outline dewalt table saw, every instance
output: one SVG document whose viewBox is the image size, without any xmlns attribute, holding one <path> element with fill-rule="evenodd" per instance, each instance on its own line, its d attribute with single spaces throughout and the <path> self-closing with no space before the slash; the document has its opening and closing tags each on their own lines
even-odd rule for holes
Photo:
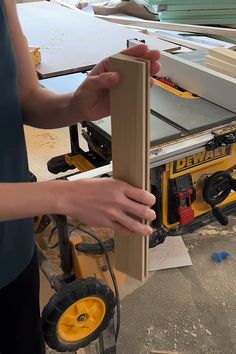
<svg viewBox="0 0 236 354">
<path fill-rule="evenodd" d="M 227 215 L 233 213 L 236 205 L 236 186 L 235 177 L 236 155 L 236 121 L 234 113 L 196 96 L 177 87 L 165 78 L 156 81 L 151 90 L 150 132 L 151 140 L 150 164 L 151 190 L 158 200 L 154 206 L 158 218 L 152 224 L 153 234 L 150 240 L 150 248 L 164 242 L 166 236 L 182 234 L 198 228 L 212 220 L 216 220 L 222 225 L 227 225 L 228 221 Z M 64 216 L 56 216 L 54 220 L 58 229 L 62 274 L 56 277 L 41 252 L 41 266 L 48 279 L 57 292 L 47 306 L 43 317 L 46 341 L 54 348 L 60 350 L 73 350 L 86 345 L 99 336 L 104 335 L 106 339 L 100 348 L 99 353 L 115 353 L 113 317 L 116 302 L 112 294 L 113 286 L 104 257 L 104 251 L 98 243 L 88 244 L 79 238 L 70 242 L 67 220 Z M 96 122 L 84 122 L 82 133 L 88 144 L 88 151 L 83 151 L 80 147 L 77 126 L 70 127 L 71 151 L 61 156 L 51 159 L 48 163 L 49 171 L 56 173 L 77 168 L 76 172 L 68 174 L 63 177 L 69 180 L 108 176 L 112 176 L 112 138 L 110 117 Z M 69 91 L 73 90 L 78 78 L 72 75 L 42 80 L 42 85 L 60 92 L 62 87 L 71 86 Z M 107 240 L 105 247 L 110 256 L 114 271 L 114 240 Z M 124 280 L 123 276 L 115 271 L 120 286 Z M 87 74 L 80 74 L 81 83 Z M 110 327 L 106 330 L 110 320 Z"/>
<path fill-rule="evenodd" d="M 206 219 L 214 217 L 223 225 L 227 224 L 227 214 L 234 207 L 236 196 L 236 184 L 234 180 L 234 170 L 236 163 L 235 149 L 236 131 L 235 113 L 222 108 L 210 102 L 175 87 L 165 79 L 157 80 L 151 91 L 150 135 L 151 151 L 150 157 L 151 181 L 153 192 L 157 198 L 157 219 L 154 224 L 167 234 L 179 233 L 201 226 Z M 96 146 L 102 157 L 104 153 L 104 161 L 111 157 L 111 123 L 109 118 L 94 122 L 84 123 L 87 128 L 86 136 L 91 149 Z"/>
</svg>

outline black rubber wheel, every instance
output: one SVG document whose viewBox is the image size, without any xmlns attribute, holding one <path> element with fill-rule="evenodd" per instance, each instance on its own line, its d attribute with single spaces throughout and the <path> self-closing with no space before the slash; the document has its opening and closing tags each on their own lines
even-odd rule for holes
<svg viewBox="0 0 236 354">
<path fill-rule="evenodd" d="M 66 285 L 50 299 L 49 303 L 44 307 L 42 315 L 43 328 L 45 341 L 49 347 L 55 350 L 63 352 L 68 351 L 73 351 L 86 346 L 99 337 L 99 336 L 107 327 L 114 314 L 116 303 L 113 291 L 104 283 L 94 278 L 87 278 L 85 279 L 78 279 Z"/>
</svg>

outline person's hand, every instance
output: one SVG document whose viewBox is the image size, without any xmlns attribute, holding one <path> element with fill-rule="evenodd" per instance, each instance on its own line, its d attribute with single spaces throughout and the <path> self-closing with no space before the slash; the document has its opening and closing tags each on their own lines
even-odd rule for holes
<svg viewBox="0 0 236 354">
<path fill-rule="evenodd" d="M 82 223 L 89 226 L 110 228 L 116 231 L 124 234 L 135 233 L 146 235 L 151 235 L 152 229 L 150 226 L 143 224 L 139 220 L 143 218 L 149 222 L 153 221 L 156 216 L 154 211 L 150 208 L 155 202 L 155 197 L 150 193 L 132 186 L 124 182 L 110 178 L 97 178 L 92 179 L 86 179 L 78 181 L 69 182 L 61 181 L 57 183 L 61 190 L 58 194 L 58 213 L 70 216 Z"/>
<path fill-rule="evenodd" d="M 70 110 L 73 117 L 78 117 L 78 121 L 85 120 L 96 120 L 110 115 L 109 90 L 110 89 L 119 83 L 119 75 L 115 72 L 109 72 L 109 59 L 107 58 L 94 67 L 89 76 L 74 94 L 71 101 Z M 149 60 L 151 61 L 150 72 L 151 76 L 155 75 L 160 69 L 160 65 L 158 61 L 160 54 L 157 50 L 149 50 L 147 46 L 143 44 L 141 44 L 125 50 L 120 53 Z"/>
</svg>

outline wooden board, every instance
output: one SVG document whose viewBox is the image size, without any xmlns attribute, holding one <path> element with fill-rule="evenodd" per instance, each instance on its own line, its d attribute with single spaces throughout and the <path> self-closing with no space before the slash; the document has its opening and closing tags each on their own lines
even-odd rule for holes
<svg viewBox="0 0 236 354">
<path fill-rule="evenodd" d="M 209 51 L 209 55 L 211 56 L 219 59 L 225 61 L 234 65 L 236 65 L 236 52 L 232 50 L 225 48 L 214 48 Z"/>
<path fill-rule="evenodd" d="M 236 65 L 233 65 L 227 62 L 207 55 L 206 57 L 206 61 L 207 67 L 211 68 L 218 71 L 222 73 L 233 77 L 236 78 Z"/>
<path fill-rule="evenodd" d="M 149 105 L 149 88 L 150 84 L 149 77 L 149 62 L 140 60 L 122 55 L 117 55 L 110 58 L 110 70 L 119 72 L 122 78 L 120 85 L 111 90 L 112 141 L 113 173 L 114 178 L 123 180 L 139 188 L 149 190 L 149 114 L 150 110 Z M 115 240 L 116 268 L 121 271 L 141 281 L 146 278 L 148 270 L 148 237 L 136 234 L 130 235 L 126 235 L 116 234 Z"/>
<path fill-rule="evenodd" d="M 146 20 L 134 20 L 119 18 L 115 16 L 108 16 L 96 15 L 97 18 L 104 19 L 111 22 L 126 25 L 140 26 L 148 28 L 164 29 L 166 30 L 184 32 L 198 33 L 217 36 L 230 37 L 236 37 L 236 29 L 205 26 L 171 23 Z"/>
<path fill-rule="evenodd" d="M 163 52 L 160 59 L 161 67 L 161 71 L 157 74 L 160 76 L 166 76 L 177 85 L 216 104 L 234 112 L 236 112 L 236 79 L 232 78 L 208 68 L 201 65 L 171 54 Z"/>
<path fill-rule="evenodd" d="M 37 71 L 42 79 L 43 78 L 81 71 L 90 69 L 104 58 L 114 54 L 126 48 L 126 40 L 134 38 L 145 39 L 146 43 L 155 49 L 164 50 L 172 50 L 178 47 L 174 44 L 168 43 L 153 37 L 113 24 L 98 19 L 77 9 L 72 9 L 45 1 L 40 2 L 19 4 L 17 6 L 19 17 L 23 31 L 27 38 L 30 46 L 41 47 L 41 64 L 37 67 Z"/>
<path fill-rule="evenodd" d="M 207 66 L 209 68 L 223 74 L 233 78 L 236 78 L 236 72 L 232 72 L 228 71 L 225 69 L 221 67 L 219 67 L 215 65 L 208 63 Z"/>
<path fill-rule="evenodd" d="M 205 36 L 195 35 L 181 35 L 180 33 L 171 31 L 165 31 L 162 30 L 155 32 L 155 36 L 160 39 L 164 40 L 189 48 L 196 50 L 204 50 L 213 48 L 218 47 L 222 47 L 229 48 L 233 50 L 236 49 L 236 44 L 223 41 L 222 41 Z"/>
</svg>

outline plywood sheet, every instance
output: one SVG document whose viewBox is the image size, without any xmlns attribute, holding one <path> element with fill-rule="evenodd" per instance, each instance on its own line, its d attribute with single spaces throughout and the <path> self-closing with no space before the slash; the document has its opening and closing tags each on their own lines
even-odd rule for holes
<svg viewBox="0 0 236 354">
<path fill-rule="evenodd" d="M 119 72 L 122 79 L 120 84 L 111 90 L 112 141 L 113 171 L 114 178 L 123 180 L 139 188 L 149 190 L 149 184 L 149 101 L 149 62 L 129 58 L 123 55 L 117 55 L 110 58 L 110 70 Z M 115 240 L 116 268 L 121 271 L 141 281 L 143 281 L 147 275 L 148 269 L 148 240 L 147 236 L 132 234 L 133 235 L 116 234 Z"/>
<path fill-rule="evenodd" d="M 17 5 L 18 13 L 22 28 L 28 40 L 30 46 L 38 46 L 41 48 L 42 60 L 41 64 L 37 66 L 36 70 L 42 78 L 86 70 L 91 68 L 105 57 L 112 55 L 126 48 L 126 41 L 133 38 L 144 39 L 148 45 L 160 50 L 168 50 L 178 47 L 175 45 L 158 39 L 120 26 L 103 21 L 92 16 L 77 9 L 70 9 L 60 5 L 51 3 L 47 1 L 40 1 L 40 2 L 20 4 Z"/>
</svg>

